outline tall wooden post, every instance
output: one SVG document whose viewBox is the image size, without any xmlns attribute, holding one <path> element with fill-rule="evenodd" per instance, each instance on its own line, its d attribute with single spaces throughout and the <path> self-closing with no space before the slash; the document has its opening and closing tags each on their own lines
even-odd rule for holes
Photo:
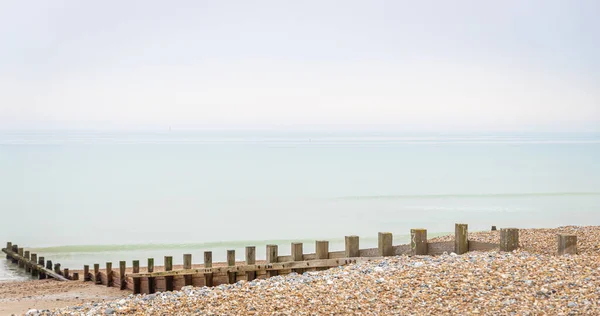
<svg viewBox="0 0 600 316">
<path fill-rule="evenodd" d="M 205 251 L 204 254 L 204 267 L 207 268 L 212 268 L 212 252 L 210 251 Z M 210 273 L 206 273 L 204 274 L 205 286 L 210 287 L 214 286 L 213 285 L 213 274 L 212 272 Z"/>
<path fill-rule="evenodd" d="M 10 249 L 14 254 L 18 254 L 18 247 L 19 249 L 18 245 L 12 245 L 12 248 Z M 18 259 L 15 257 L 11 256 L 11 260 L 13 264 L 18 264 Z"/>
<path fill-rule="evenodd" d="M 303 261 L 303 243 L 292 243 L 291 246 L 291 260 L 294 261 Z M 292 271 L 301 274 L 306 270 L 304 269 L 292 269 Z"/>
<path fill-rule="evenodd" d="M 316 259 L 329 259 L 329 243 L 330 242 L 321 240 L 322 241 L 316 241 L 315 244 L 315 249 Z M 326 270 L 329 268 L 324 267 L 320 267 L 315 269 L 318 271 Z"/>
<path fill-rule="evenodd" d="M 136 277 L 134 278 L 133 279 L 133 294 L 140 294 L 141 292 L 141 278 L 137 277 Z M 139 260 L 133 260 L 132 263 L 132 273 L 134 273 L 135 274 L 140 272 L 140 265 Z"/>
<path fill-rule="evenodd" d="M 101 279 L 100 275 L 99 268 L 100 265 L 96 263 L 93 267 L 94 269 L 94 278 L 93 280 L 95 284 L 101 284 Z"/>
<path fill-rule="evenodd" d="M 89 265 L 84 265 L 83 274 L 83 278 L 84 280 L 83 279 L 84 283 L 86 281 L 90 281 Z"/>
<path fill-rule="evenodd" d="M 53 265 L 51 260 L 47 260 L 46 263 L 46 269 L 50 270 L 51 271 L 52 271 Z"/>
<path fill-rule="evenodd" d="M 278 252 L 278 246 L 276 245 L 267 245 L 266 248 L 266 262 L 269 263 L 275 263 L 277 262 Z M 271 271 L 267 271 L 267 277 L 272 277 L 277 275 L 279 271 L 272 270 Z"/>
<path fill-rule="evenodd" d="M 106 262 L 106 273 L 107 283 L 107 287 L 112 287 L 113 285 L 113 279 L 112 266 L 112 262 Z"/>
<path fill-rule="evenodd" d="M 55 265 L 54 263 L 54 272 L 60 275 L 63 275 L 61 268 L 61 264 L 60 263 L 56 263 Z"/>
<path fill-rule="evenodd" d="M 188 269 L 192 269 L 192 254 L 184 254 L 183 257 L 183 269 L 187 270 Z M 184 282 L 186 286 L 192 285 L 192 275 L 187 274 L 189 275 L 184 275 Z"/>
<path fill-rule="evenodd" d="M 427 238 L 427 229 L 411 229 L 411 251 L 412 255 L 427 255 L 428 251 Z"/>
<path fill-rule="evenodd" d="M 25 265 L 25 271 L 26 273 L 30 273 L 31 272 L 30 259 L 30 251 L 24 251 L 24 257 L 26 262 Z"/>
<path fill-rule="evenodd" d="M 45 258 L 43 257 L 39 257 L 38 260 L 38 266 L 41 266 L 39 267 L 44 268 L 45 262 Z M 46 279 L 47 277 L 43 269 L 40 269 L 39 275 L 39 279 Z"/>
<path fill-rule="evenodd" d="M 394 255 L 394 251 L 392 243 L 393 243 L 393 238 L 392 233 L 388 232 L 379 232 L 378 235 L 378 255 L 383 257 L 384 256 L 392 256 Z"/>
<path fill-rule="evenodd" d="M 245 259 L 246 265 L 255 265 L 256 261 L 256 247 L 254 246 L 247 246 L 245 249 Z M 255 279 L 256 277 L 256 271 L 249 271 L 246 273 L 247 279 L 247 281 L 251 281 Z"/>
<path fill-rule="evenodd" d="M 64 273 L 63 271 L 63 275 L 66 279 L 70 279 L 69 269 L 67 268 L 65 268 L 63 269 Z"/>
<path fill-rule="evenodd" d="M 455 224 L 455 248 L 454 252 L 459 255 L 463 254 L 467 252 L 468 252 L 468 225 L 466 224 Z"/>
<path fill-rule="evenodd" d="M 18 262 L 18 267 L 20 268 L 24 268 L 25 266 L 25 261 L 23 259 L 19 259 Z M 24 256 L 24 249 L 21 247 L 19 247 L 18 250 L 18 255 L 22 256 L 20 257 L 23 258 Z"/>
<path fill-rule="evenodd" d="M 227 262 L 228 266 L 235 266 L 235 250 L 227 250 Z M 232 271 L 230 272 L 228 272 L 228 277 L 230 285 L 231 284 L 236 283 L 236 272 Z"/>
<path fill-rule="evenodd" d="M 559 255 L 563 255 L 568 254 L 573 255 L 577 254 L 577 235 L 558 234 L 557 238 L 558 242 L 558 247 L 557 254 Z"/>
<path fill-rule="evenodd" d="M 38 277 L 39 275 L 39 270 L 36 263 L 37 263 L 37 254 L 33 253 L 31 255 L 31 261 L 30 261 L 32 268 L 31 275 L 35 277 Z"/>
<path fill-rule="evenodd" d="M 515 250 L 519 247 L 519 230 L 515 228 L 502 228 L 500 231 L 500 251 L 509 252 Z"/>
<path fill-rule="evenodd" d="M 12 250 L 12 242 L 7 242 L 6 248 L 4 248 L 8 251 Z M 11 259 L 11 257 L 8 253 L 6 255 L 6 259 Z"/>
<path fill-rule="evenodd" d="M 359 242 L 359 238 L 360 237 L 352 235 L 354 236 L 345 236 L 345 257 L 347 258 L 356 257 L 360 257 Z"/>
<path fill-rule="evenodd" d="M 173 267 L 173 265 L 172 256 L 165 256 L 164 259 L 164 265 L 165 271 L 172 271 Z M 173 282 L 174 277 L 172 276 L 165 276 L 165 283 L 166 291 L 174 291 Z"/>
<path fill-rule="evenodd" d="M 152 294 L 156 292 L 156 281 L 155 277 L 149 277 L 147 278 L 148 284 L 148 290 L 149 294 Z M 150 273 L 154 272 L 154 258 L 148 258 L 148 261 L 147 272 Z"/>
<path fill-rule="evenodd" d="M 122 290 L 126 289 L 126 280 L 125 276 L 126 272 L 126 261 L 120 261 L 119 264 L 119 276 L 120 290 Z"/>
</svg>

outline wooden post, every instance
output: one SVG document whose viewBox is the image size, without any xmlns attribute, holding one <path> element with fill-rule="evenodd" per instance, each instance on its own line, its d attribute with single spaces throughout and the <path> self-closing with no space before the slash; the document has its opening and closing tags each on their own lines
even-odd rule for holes
<svg viewBox="0 0 600 316">
<path fill-rule="evenodd" d="M 141 292 L 141 278 L 137 277 L 135 278 L 133 278 L 133 294 L 140 294 Z M 134 274 L 140 272 L 139 261 L 140 260 L 133 260 L 132 263 L 132 271 Z"/>
<path fill-rule="evenodd" d="M 563 255 L 568 254 L 573 255 L 577 254 L 577 235 L 558 234 L 557 238 L 558 240 L 558 247 L 557 254 L 559 255 Z"/>
<path fill-rule="evenodd" d="M 172 256 L 165 256 L 164 259 L 164 265 L 165 271 L 172 271 L 173 267 L 173 265 Z M 172 291 L 174 290 L 173 283 L 174 277 L 172 276 L 165 276 L 165 283 L 166 291 Z"/>
<path fill-rule="evenodd" d="M 427 238 L 427 229 L 411 229 L 411 251 L 412 255 L 427 255 L 428 251 Z"/>
<path fill-rule="evenodd" d="M 68 268 L 64 268 L 63 276 L 67 279 L 70 279 L 69 270 Z"/>
<path fill-rule="evenodd" d="M 455 248 L 454 252 L 459 255 L 463 254 L 467 252 L 468 252 L 468 225 L 466 224 L 455 224 Z"/>
<path fill-rule="evenodd" d="M 46 263 L 46 269 L 51 270 L 53 269 L 53 265 L 51 260 L 47 260 Z"/>
<path fill-rule="evenodd" d="M 500 251 L 509 252 L 514 250 L 519 247 L 519 230 L 515 228 L 502 228 L 500 231 Z"/>
<path fill-rule="evenodd" d="M 183 269 L 192 269 L 192 255 L 190 254 L 184 254 L 183 257 Z M 193 285 L 192 284 L 192 275 L 184 275 L 184 282 L 185 286 Z"/>
<path fill-rule="evenodd" d="M 228 266 L 235 266 L 235 250 L 227 250 L 227 262 Z M 233 272 L 228 272 L 228 277 L 230 285 L 231 284 L 236 283 L 236 272 L 232 271 Z"/>
<path fill-rule="evenodd" d="M 245 259 L 246 265 L 255 265 L 256 261 L 256 247 L 254 246 L 247 246 L 245 249 Z M 256 277 L 256 271 L 249 271 L 246 273 L 247 279 L 247 281 L 251 281 L 255 279 Z"/>
<path fill-rule="evenodd" d="M 359 246 L 359 238 L 360 237 L 352 235 L 354 236 L 345 236 L 345 257 L 347 258 L 356 257 L 360 257 Z"/>
<path fill-rule="evenodd" d="M 30 251 L 24 251 L 24 257 L 26 261 L 25 268 L 25 272 L 30 273 L 31 271 L 31 267 L 29 263 L 30 259 Z"/>
<path fill-rule="evenodd" d="M 291 246 L 291 260 L 294 261 L 303 261 L 303 244 L 301 243 L 292 243 Z M 306 270 L 304 269 L 292 269 L 292 271 L 301 274 Z"/>
<path fill-rule="evenodd" d="M 84 270 L 83 274 L 84 278 L 84 282 L 86 281 L 90 281 L 89 269 L 89 265 L 84 265 Z"/>
<path fill-rule="evenodd" d="M 19 268 L 24 268 L 25 266 L 25 261 L 19 258 L 18 263 Z M 24 249 L 20 247 L 18 249 L 18 255 L 21 255 L 19 256 L 24 257 Z"/>
<path fill-rule="evenodd" d="M 10 249 L 13 253 L 18 254 L 18 245 L 12 245 L 12 248 Z M 17 258 L 11 256 L 11 260 L 13 264 L 18 264 L 18 259 L 15 259 Z"/>
<path fill-rule="evenodd" d="M 94 278 L 93 280 L 95 284 L 101 284 L 101 279 L 99 269 L 99 264 L 95 263 L 97 264 L 94 264 Z"/>
<path fill-rule="evenodd" d="M 64 275 L 63 274 L 61 270 L 61 265 L 60 263 L 56 263 L 55 265 L 54 263 L 54 272 L 60 275 Z"/>
<path fill-rule="evenodd" d="M 122 290 L 126 289 L 126 281 L 125 277 L 126 271 L 126 261 L 120 261 L 119 264 L 119 276 L 120 290 Z"/>
<path fill-rule="evenodd" d="M 113 282 L 112 267 L 112 262 L 106 262 L 106 273 L 107 283 L 107 287 L 109 287 L 113 286 Z"/>
<path fill-rule="evenodd" d="M 327 241 L 316 241 L 315 244 L 315 251 L 316 259 L 329 259 L 329 242 Z M 324 267 L 320 267 L 315 269 L 318 271 L 326 270 L 329 268 Z"/>
<path fill-rule="evenodd" d="M 392 256 L 394 255 L 394 251 L 392 243 L 393 243 L 393 238 L 392 233 L 388 232 L 379 232 L 378 235 L 378 252 L 379 256 Z"/>
<path fill-rule="evenodd" d="M 156 281 L 155 277 L 149 277 L 147 278 L 148 284 L 148 290 L 149 294 L 151 294 L 155 293 L 156 289 Z M 148 258 L 147 271 L 149 273 L 155 272 L 154 271 L 154 259 L 152 258 Z"/>
<path fill-rule="evenodd" d="M 44 269 L 45 259 L 44 257 L 39 257 L 38 260 L 38 265 Z M 39 279 L 46 279 L 47 277 L 45 273 L 40 269 L 39 275 Z"/>
<path fill-rule="evenodd" d="M 204 254 L 204 268 L 212 268 L 212 252 L 210 251 L 205 251 Z M 214 286 L 213 285 L 213 272 L 204 274 L 205 286 L 210 287 Z"/>
<path fill-rule="evenodd" d="M 39 276 L 39 270 L 38 270 L 36 265 L 37 259 L 37 254 L 33 253 L 31 255 L 31 261 L 30 261 L 32 268 L 31 275 L 35 277 Z"/>
<path fill-rule="evenodd" d="M 497 231 L 497 227 L 495 226 L 491 226 L 491 231 Z"/>
<path fill-rule="evenodd" d="M 12 242 L 7 242 L 6 249 L 7 251 L 12 250 Z M 7 252 L 6 257 L 7 261 L 9 259 L 11 259 L 11 257 Z"/>
<path fill-rule="evenodd" d="M 79 274 L 78 272 L 74 272 L 72 276 L 71 280 L 78 281 L 79 279 Z"/>
<path fill-rule="evenodd" d="M 269 263 L 275 263 L 277 262 L 278 252 L 278 246 L 276 245 L 267 245 L 266 248 L 266 262 Z M 279 271 L 267 271 L 267 277 L 272 277 L 277 275 Z"/>
</svg>

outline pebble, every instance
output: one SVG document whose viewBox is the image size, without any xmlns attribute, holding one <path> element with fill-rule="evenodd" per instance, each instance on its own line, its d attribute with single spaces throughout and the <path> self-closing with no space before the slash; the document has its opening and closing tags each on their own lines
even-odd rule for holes
<svg viewBox="0 0 600 316">
<path fill-rule="evenodd" d="M 379 315 L 462 315 L 474 314 L 491 315 L 600 315 L 600 251 L 596 245 L 600 244 L 600 227 L 562 228 L 564 231 L 577 233 L 582 247 L 579 255 L 557 257 L 550 252 L 556 245 L 555 236 L 545 241 L 558 230 L 523 230 L 522 249 L 512 252 L 470 252 L 464 255 L 448 254 L 432 257 L 396 256 L 326 270 L 277 276 L 264 280 L 245 281 L 208 288 L 183 287 L 180 291 L 157 293 L 149 295 L 131 295 L 124 299 L 93 304 L 85 303 L 78 306 L 45 311 L 40 315 L 92 315 L 103 314 L 126 315 L 330 315 L 362 314 Z M 474 233 L 475 238 L 492 240 L 498 233 Z"/>
</svg>

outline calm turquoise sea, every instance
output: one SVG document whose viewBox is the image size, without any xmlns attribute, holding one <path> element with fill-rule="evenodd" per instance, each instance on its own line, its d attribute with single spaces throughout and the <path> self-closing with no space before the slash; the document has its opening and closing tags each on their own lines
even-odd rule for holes
<svg viewBox="0 0 600 316">
<path fill-rule="evenodd" d="M 0 242 L 13 241 L 74 270 L 88 264 L 137 259 L 144 263 L 147 257 L 154 257 L 159 265 L 164 255 L 173 255 L 177 264 L 183 253 L 193 253 L 194 262 L 201 262 L 203 250 L 212 250 L 215 261 L 225 259 L 226 249 L 236 249 L 238 258 L 242 260 L 245 246 L 256 245 L 259 259 L 264 257 L 264 244 L 279 243 L 281 254 L 289 253 L 290 241 L 304 241 L 305 252 L 313 251 L 315 238 L 332 240 L 331 250 L 343 250 L 343 236 L 353 234 L 361 236 L 361 247 L 376 246 L 377 231 L 389 231 L 395 233 L 395 243 L 405 242 L 410 228 L 426 227 L 430 234 L 451 232 L 456 222 L 468 223 L 470 230 L 486 230 L 492 225 L 503 227 L 552 227 L 564 225 L 600 225 L 600 134 L 414 134 L 383 132 L 174 132 L 0 132 Z M 20 278 L 18 272 L 7 269 L 5 261 L 0 261 L 0 280 Z"/>
</svg>

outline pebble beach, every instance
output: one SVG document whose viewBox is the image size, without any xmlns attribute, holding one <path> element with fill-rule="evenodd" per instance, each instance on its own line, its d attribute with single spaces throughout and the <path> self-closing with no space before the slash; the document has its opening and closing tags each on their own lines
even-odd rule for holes
<svg viewBox="0 0 600 316">
<path fill-rule="evenodd" d="M 323 271 L 315 271 L 276 277 L 208 288 L 185 287 L 179 291 L 130 296 L 105 302 L 89 302 L 52 310 L 29 310 L 28 315 L 345 315 L 349 314 L 372 315 L 567 315 L 600 315 L 600 227 L 576 227 L 570 226 L 553 229 L 528 229 L 520 231 L 521 249 L 507 253 L 495 251 L 485 252 L 472 252 L 462 255 L 451 253 L 438 256 L 401 256 L 343 266 Z M 578 255 L 556 256 L 556 233 L 576 234 L 578 238 Z M 498 242 L 499 231 L 470 233 L 470 240 Z M 436 241 L 453 240 L 453 235 L 431 239 Z"/>
</svg>

